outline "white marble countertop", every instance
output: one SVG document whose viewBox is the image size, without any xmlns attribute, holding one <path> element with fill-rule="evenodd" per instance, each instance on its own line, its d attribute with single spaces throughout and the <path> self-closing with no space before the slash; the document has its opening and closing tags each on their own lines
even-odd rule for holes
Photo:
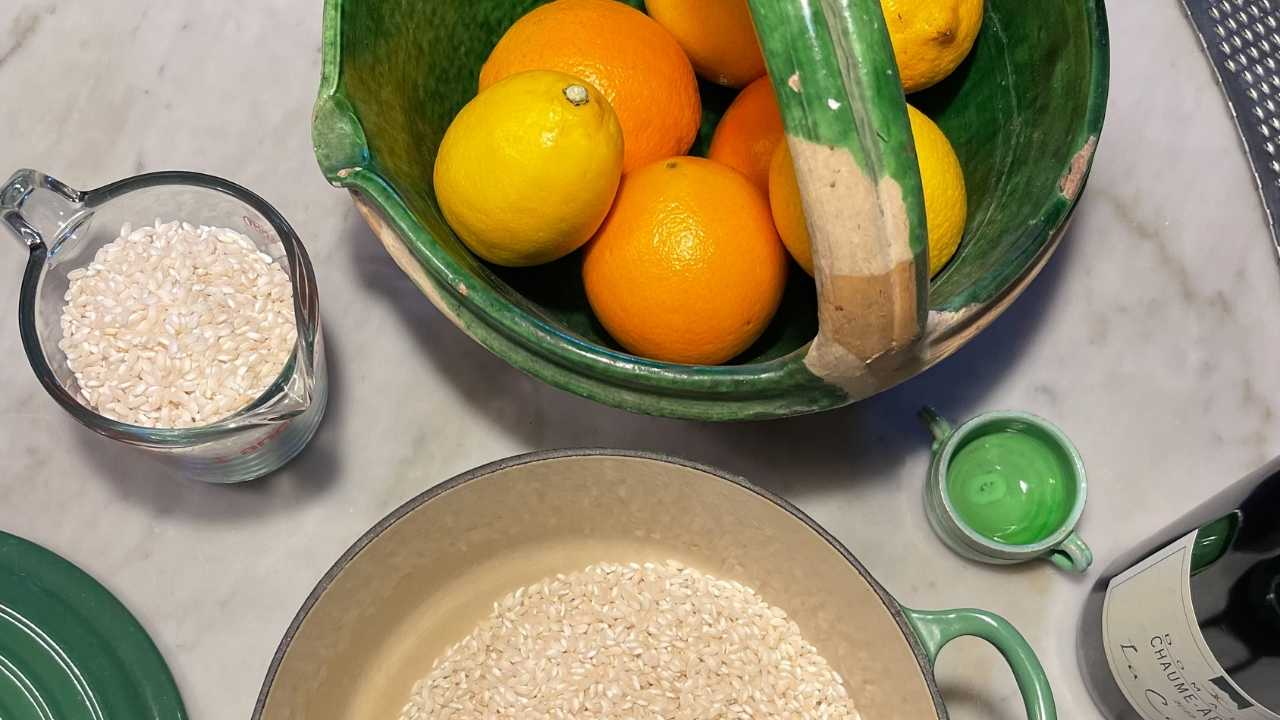
<svg viewBox="0 0 1280 720">
<path fill-rule="evenodd" d="M 91 187 L 148 169 L 194 169 L 225 176 L 259 191 L 294 223 L 316 262 L 331 369 L 332 396 L 327 418 L 306 454 L 268 481 L 223 487 L 175 480 L 73 422 L 39 388 L 24 360 L 13 318 L 24 254 L 15 242 L 0 254 L 0 297 L 10 300 L 0 343 L 0 527 L 48 546 L 97 576 L 137 614 L 170 662 L 193 719 L 247 718 L 278 639 L 313 584 L 350 542 L 386 512 L 433 483 L 485 462 L 530 449 L 606 445 L 664 452 L 725 468 L 784 494 L 833 531 L 903 603 L 918 607 L 978 606 L 1004 614 L 1027 635 L 1048 669 L 1064 719 L 1095 716 L 1076 667 L 1074 644 L 1081 600 L 1093 577 L 1069 577 L 1044 563 L 999 570 L 958 560 L 931 535 L 920 507 L 928 444 L 913 415 L 924 401 L 959 419 L 994 407 L 1027 409 L 1057 421 L 1078 444 L 1090 471 L 1090 499 L 1081 528 L 1101 563 L 1280 449 L 1275 399 L 1280 396 L 1280 273 L 1238 139 L 1197 42 L 1174 0 L 1112 0 L 1112 72 L 1109 114 L 1090 184 L 1065 243 L 1023 298 L 986 332 L 945 364 L 896 389 L 843 411 L 767 424 L 707 425 L 634 416 L 578 399 L 522 375 L 462 335 L 418 294 L 367 231 L 346 195 L 324 183 L 310 151 L 309 114 L 319 75 L 320 0 L 70 2 L 65 0 L 8 0 L 0 4 L 0 172 L 35 166 L 77 187 Z M 936 672 L 954 719 L 1022 717 L 1014 683 L 994 649 L 963 639 L 944 651 Z"/>
</svg>

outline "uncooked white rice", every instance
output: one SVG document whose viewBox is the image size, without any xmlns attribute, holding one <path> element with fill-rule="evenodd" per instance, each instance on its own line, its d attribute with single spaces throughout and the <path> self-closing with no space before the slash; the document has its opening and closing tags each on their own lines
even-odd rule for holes
<svg viewBox="0 0 1280 720">
<path fill-rule="evenodd" d="M 126 222 L 117 239 L 101 247 L 89 265 L 71 271 L 61 319 L 62 339 L 59 344 L 75 376 L 82 401 L 101 414 L 120 421 L 150 427 L 192 427 L 220 420 L 254 401 L 278 376 L 293 350 L 296 337 L 291 282 L 282 267 L 236 230 L 156 220 L 154 225 L 135 229 Z"/>
<path fill-rule="evenodd" d="M 498 602 L 487 619 L 434 663 L 431 673 L 416 684 L 400 720 L 475 720 L 491 718 L 518 718 L 530 720 L 652 719 L 670 720 L 858 719 L 841 679 L 781 609 L 769 605 L 751 589 L 736 582 L 717 579 L 673 561 L 662 564 L 598 564 L 569 575 L 560 575 L 517 590 Z"/>
</svg>

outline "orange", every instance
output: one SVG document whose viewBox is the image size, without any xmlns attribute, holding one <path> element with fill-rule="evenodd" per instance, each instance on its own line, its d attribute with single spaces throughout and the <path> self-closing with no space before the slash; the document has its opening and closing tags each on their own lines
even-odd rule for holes
<svg viewBox="0 0 1280 720">
<path fill-rule="evenodd" d="M 687 56 L 670 33 L 646 14 L 615 0 L 556 0 L 536 8 L 516 21 L 497 43 L 478 75 L 480 91 L 509 76 L 530 69 L 556 70 L 589 81 L 608 99 L 618 118 L 624 135 L 624 173 L 656 160 L 685 153 L 694 140 L 701 121 L 701 107 L 696 78 Z"/>
<path fill-rule="evenodd" d="M 719 364 L 739 355 L 760 336 L 778 308 L 787 274 L 786 254 L 776 234 L 765 199 L 743 175 L 721 164 L 703 158 L 679 157 L 660 161 L 625 175 L 609 216 L 584 251 L 583 276 L 588 300 L 597 318 L 617 342 L 634 354 L 663 361 L 694 364 Z"/>
<path fill-rule="evenodd" d="M 814 274 L 812 252 L 800 190 L 794 171 L 788 144 L 784 141 L 779 143 L 773 156 L 768 173 L 768 196 L 773 219 L 784 246 L 800 266 L 810 275 Z"/>
<path fill-rule="evenodd" d="M 746 0 L 646 0 L 646 9 L 650 15 L 671 32 L 690 58 L 697 73 L 709 81 L 732 87 L 741 87 L 765 74 L 765 63 Z"/>
<path fill-rule="evenodd" d="M 780 113 L 770 80 L 766 75 L 754 81 L 741 91 L 726 111 L 716 128 L 708 154 L 710 159 L 723 163 L 743 173 L 764 193 L 768 192 L 769 169 L 774 150 L 783 137 L 784 130 Z"/>
</svg>

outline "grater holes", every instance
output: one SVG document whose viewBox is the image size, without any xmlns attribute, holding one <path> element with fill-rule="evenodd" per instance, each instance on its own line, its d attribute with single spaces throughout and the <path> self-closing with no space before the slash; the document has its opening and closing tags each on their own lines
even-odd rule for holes
<svg viewBox="0 0 1280 720">
<path fill-rule="evenodd" d="M 1258 131 L 1264 138 L 1269 139 L 1271 138 L 1271 130 L 1264 124 L 1258 124 Z"/>
</svg>

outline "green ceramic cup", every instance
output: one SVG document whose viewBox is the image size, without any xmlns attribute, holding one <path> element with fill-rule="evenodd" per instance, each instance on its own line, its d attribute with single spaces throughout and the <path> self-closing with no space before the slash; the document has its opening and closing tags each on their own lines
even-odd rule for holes
<svg viewBox="0 0 1280 720">
<path fill-rule="evenodd" d="M 932 528 L 949 548 L 968 559 L 995 564 L 1015 564 L 1042 557 L 1067 572 L 1084 573 L 1092 562 L 1092 552 L 1075 531 L 1086 501 L 1087 483 L 1082 457 L 1063 432 L 1049 421 L 1025 412 L 1001 411 L 981 414 L 955 427 L 927 406 L 919 413 L 934 437 L 933 455 L 925 491 L 925 509 Z"/>
</svg>

